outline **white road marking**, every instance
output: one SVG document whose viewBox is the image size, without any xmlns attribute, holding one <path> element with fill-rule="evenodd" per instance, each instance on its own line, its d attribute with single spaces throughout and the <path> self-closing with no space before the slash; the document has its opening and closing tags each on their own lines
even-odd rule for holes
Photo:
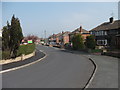
<svg viewBox="0 0 120 90">
<path fill-rule="evenodd" d="M 35 61 L 28 64 L 23 65 L 18 67 L 13 68 L 1 71 L 0 70 L 0 74 L 11 71 L 19 69 L 25 67 L 29 66 L 38 62 L 46 58 L 47 56 L 47 54 L 41 50 L 38 50 L 44 53 L 46 55 L 40 59 Z"/>
</svg>

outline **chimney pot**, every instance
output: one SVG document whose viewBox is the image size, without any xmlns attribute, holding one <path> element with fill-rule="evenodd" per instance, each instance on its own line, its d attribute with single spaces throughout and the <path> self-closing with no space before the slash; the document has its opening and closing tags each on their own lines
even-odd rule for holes
<svg viewBox="0 0 120 90">
<path fill-rule="evenodd" d="M 111 24 L 112 22 L 113 24 L 113 17 L 112 17 L 109 19 Z"/>
<path fill-rule="evenodd" d="M 82 33 L 82 26 L 80 26 L 80 33 Z"/>
</svg>

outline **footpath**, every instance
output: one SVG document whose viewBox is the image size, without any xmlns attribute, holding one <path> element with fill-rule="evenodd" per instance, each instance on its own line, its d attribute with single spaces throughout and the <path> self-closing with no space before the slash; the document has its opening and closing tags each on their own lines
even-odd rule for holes
<svg viewBox="0 0 120 90">
<path fill-rule="evenodd" d="M 66 51 L 74 54 L 78 54 L 86 57 L 91 59 L 96 63 L 97 67 L 97 69 L 95 75 L 92 80 L 88 87 L 89 88 L 118 88 L 118 60 L 120 59 L 108 56 L 98 55 L 91 54 L 78 51 L 70 51 L 66 50 Z"/>
</svg>

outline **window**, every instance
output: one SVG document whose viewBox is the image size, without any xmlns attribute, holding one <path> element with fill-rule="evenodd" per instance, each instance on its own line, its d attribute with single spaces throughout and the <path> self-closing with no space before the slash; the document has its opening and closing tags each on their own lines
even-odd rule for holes
<svg viewBox="0 0 120 90">
<path fill-rule="evenodd" d="M 90 32 L 90 34 L 93 34 L 93 32 Z"/>
<path fill-rule="evenodd" d="M 107 31 L 104 31 L 104 35 L 107 35 Z"/>
<path fill-rule="evenodd" d="M 104 35 L 103 32 L 104 31 L 101 31 L 101 35 Z"/>
<path fill-rule="evenodd" d="M 97 45 L 107 45 L 107 39 L 103 40 L 97 40 Z"/>
<path fill-rule="evenodd" d="M 105 45 L 107 45 L 107 38 L 105 41 Z"/>
</svg>

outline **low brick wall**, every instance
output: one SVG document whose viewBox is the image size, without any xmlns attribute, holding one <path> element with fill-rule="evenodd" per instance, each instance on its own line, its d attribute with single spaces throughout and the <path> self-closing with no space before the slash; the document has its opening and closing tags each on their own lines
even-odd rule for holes
<svg viewBox="0 0 120 90">
<path fill-rule="evenodd" d="M 19 61 L 24 60 L 31 57 L 35 55 L 35 50 L 33 53 L 26 55 L 22 55 L 18 57 L 17 57 L 14 59 L 1 60 L 0 61 L 0 65 L 6 64 Z"/>
</svg>

